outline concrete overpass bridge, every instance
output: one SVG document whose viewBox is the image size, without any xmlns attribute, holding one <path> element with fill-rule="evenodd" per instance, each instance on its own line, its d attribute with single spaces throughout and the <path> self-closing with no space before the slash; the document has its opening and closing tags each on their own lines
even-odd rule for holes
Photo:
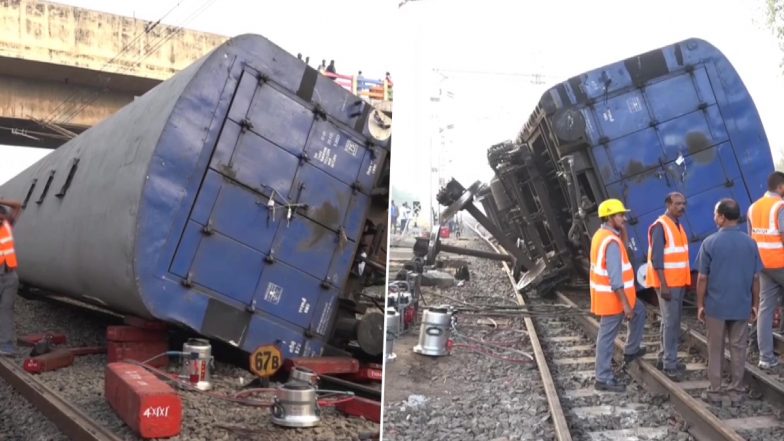
<svg viewBox="0 0 784 441">
<path fill-rule="evenodd" d="M 35 0 L 2 0 L 0 4 L 0 144 L 54 148 L 112 114 L 131 101 L 224 42 L 228 37 L 65 5 Z M 382 110 L 391 114 L 391 101 L 378 103 Z M 347 83 L 357 85 L 350 76 L 341 76 L 349 79 Z"/>
<path fill-rule="evenodd" d="M 222 43 L 228 37 L 59 4 L 32 0 L 4 0 L 0 6 L 0 144 L 53 148 L 68 140 L 68 131 L 78 133 L 97 123 Z"/>
</svg>

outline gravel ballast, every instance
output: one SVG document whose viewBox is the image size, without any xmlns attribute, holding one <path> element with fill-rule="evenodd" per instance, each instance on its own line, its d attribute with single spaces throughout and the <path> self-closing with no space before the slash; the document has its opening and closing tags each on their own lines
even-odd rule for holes
<svg viewBox="0 0 784 441">
<path fill-rule="evenodd" d="M 378 424 L 358 418 L 348 417 L 331 408 L 322 409 L 322 421 L 319 427 L 304 429 L 283 428 L 272 424 L 268 408 L 248 406 L 224 401 L 194 391 L 179 391 L 185 408 L 181 435 L 169 439 L 175 441 L 262 439 L 291 440 L 359 440 L 360 434 L 375 433 L 381 429 Z M 36 377 L 125 440 L 141 439 L 128 428 L 110 407 L 104 396 L 104 373 L 107 360 L 105 355 L 78 356 L 72 366 L 55 371 L 42 373 Z M 115 319 L 86 312 L 78 307 L 45 301 L 33 301 L 18 297 L 15 307 L 15 314 L 18 335 L 55 331 L 64 332 L 68 338 L 68 346 L 82 346 L 105 345 L 105 329 L 107 325 L 120 323 Z M 61 440 L 67 438 L 39 412 L 4 382 L 0 382 L 0 440 Z M 242 390 L 241 386 L 250 382 L 255 377 L 249 371 L 217 361 L 212 373 L 213 393 L 230 395 Z M 30 348 L 20 348 L 22 354 L 15 359 L 21 365 Z"/>
<path fill-rule="evenodd" d="M 533 363 L 517 364 L 477 354 L 457 345 L 450 356 L 435 358 L 414 354 L 412 349 L 418 340 L 419 326 L 418 322 L 408 333 L 394 342 L 394 351 L 398 358 L 385 366 L 384 440 L 552 440 L 554 436 L 547 403 L 539 374 Z M 477 258 L 461 256 L 461 260 L 468 263 L 471 279 L 463 285 L 443 289 L 424 287 L 423 294 L 425 302 L 430 305 L 480 301 L 487 304 L 508 304 L 513 301 L 513 291 L 499 263 Z M 460 333 L 470 338 L 496 342 L 500 341 L 519 351 L 531 353 L 527 337 L 519 331 L 525 329 L 522 318 L 494 318 L 497 329 L 487 325 L 486 319 L 466 314 L 457 314 L 457 327 Z M 467 240 L 448 240 L 450 244 L 481 249 L 486 249 L 478 238 Z M 519 352 L 499 352 L 499 356 L 514 359 L 525 359 Z M 454 343 L 471 345 L 474 341 L 453 334 Z M 443 271 L 454 272 L 453 267 Z"/>
</svg>

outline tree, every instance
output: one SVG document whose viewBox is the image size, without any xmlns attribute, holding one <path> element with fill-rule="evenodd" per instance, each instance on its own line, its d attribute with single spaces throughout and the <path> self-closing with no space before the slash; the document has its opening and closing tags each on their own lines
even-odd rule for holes
<svg viewBox="0 0 784 441">
<path fill-rule="evenodd" d="M 780 48 L 784 51 L 784 0 L 767 0 L 767 23 L 770 28 L 778 40 Z M 784 69 L 784 59 L 782 59 L 781 65 Z"/>
</svg>

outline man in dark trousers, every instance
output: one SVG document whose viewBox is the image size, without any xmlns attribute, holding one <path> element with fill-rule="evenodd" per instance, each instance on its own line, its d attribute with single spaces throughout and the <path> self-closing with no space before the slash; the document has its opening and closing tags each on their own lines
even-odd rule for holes
<svg viewBox="0 0 784 441">
<path fill-rule="evenodd" d="M 713 219 L 720 230 L 706 238 L 702 243 L 699 254 L 699 274 L 697 282 L 697 297 L 698 319 L 706 324 L 708 343 L 708 379 L 711 386 L 701 395 L 704 400 L 714 403 L 721 401 L 722 361 L 724 357 L 725 333 L 728 337 L 730 346 L 732 379 L 728 389 L 730 399 L 734 402 L 742 401 L 747 391 L 743 383 L 748 342 L 748 322 L 755 321 L 759 307 L 760 273 L 763 267 L 756 244 L 738 225 L 740 217 L 740 207 L 734 199 L 722 199 L 716 206 Z"/>
<path fill-rule="evenodd" d="M 600 317 L 600 328 L 597 336 L 595 368 L 596 372 L 595 389 L 604 391 L 625 392 L 626 386 L 615 377 L 611 365 L 614 352 L 614 341 L 623 322 L 627 320 L 627 339 L 624 350 L 624 361 L 628 364 L 646 353 L 646 349 L 641 346 L 646 314 L 644 305 L 636 297 L 635 278 L 634 271 L 624 244 L 626 236 L 625 229 L 627 210 L 622 202 L 616 199 L 607 199 L 598 206 L 598 214 L 603 226 L 592 237 L 590 260 L 590 280 L 591 312 Z"/>
<path fill-rule="evenodd" d="M 19 283 L 18 277 L 16 272 L 17 264 L 12 228 L 21 213 L 21 204 L 16 201 L 0 200 L 0 355 L 11 356 L 16 355 L 16 340 L 14 318 L 14 304 Z"/>
<path fill-rule="evenodd" d="M 667 195 L 665 202 L 666 212 L 649 226 L 648 239 L 649 244 L 646 282 L 648 287 L 656 289 L 662 318 L 661 327 L 662 350 L 660 354 L 660 368 L 672 381 L 680 381 L 686 364 L 679 363 L 677 358 L 680 330 L 682 307 L 686 289 L 691 283 L 691 272 L 689 258 L 688 236 L 679 220 L 686 212 L 686 197 L 677 191 Z"/>
<path fill-rule="evenodd" d="M 758 365 L 760 369 L 772 369 L 780 365 L 780 361 L 774 351 L 773 336 L 773 321 L 775 310 L 784 296 L 784 202 L 781 197 L 784 193 L 784 173 L 777 171 L 768 176 L 767 192 L 750 206 L 747 217 L 749 233 L 757 245 L 764 268 L 760 276 L 760 307 L 757 325 L 757 339 L 760 355 Z"/>
<path fill-rule="evenodd" d="M 397 222 L 399 214 L 398 208 L 394 200 L 391 200 L 390 213 L 392 229 L 393 229 L 393 234 L 397 234 L 398 226 Z"/>
</svg>

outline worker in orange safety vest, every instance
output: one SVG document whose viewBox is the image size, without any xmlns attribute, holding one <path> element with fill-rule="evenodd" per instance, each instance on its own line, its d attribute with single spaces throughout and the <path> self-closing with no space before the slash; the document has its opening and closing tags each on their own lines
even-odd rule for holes
<svg viewBox="0 0 784 441">
<path fill-rule="evenodd" d="M 774 352 L 773 341 L 773 319 L 776 307 L 780 304 L 784 290 L 784 202 L 782 198 L 784 194 L 784 173 L 777 171 L 769 175 L 767 185 L 768 191 L 759 199 L 751 205 L 747 213 L 749 233 L 757 245 L 764 269 L 760 275 L 760 297 L 759 312 L 757 320 L 757 338 L 760 355 L 758 366 L 762 369 L 771 369 L 779 365 L 780 361 Z"/>
<path fill-rule="evenodd" d="M 21 203 L 14 201 L 0 200 L 0 355 L 7 356 L 16 355 L 16 340 L 14 318 L 14 304 L 17 293 L 19 282 L 16 270 L 18 266 L 12 228 L 21 213 Z"/>
<path fill-rule="evenodd" d="M 689 257 L 688 237 L 680 220 L 685 213 L 687 204 L 685 196 L 678 192 L 671 192 L 665 199 L 666 212 L 650 225 L 648 232 L 648 256 L 646 278 L 646 284 L 657 291 L 661 316 L 661 334 L 662 350 L 660 354 L 659 367 L 671 380 L 681 381 L 686 365 L 678 362 L 677 358 L 683 300 L 687 288 L 691 283 L 691 271 Z"/>
<path fill-rule="evenodd" d="M 591 312 L 600 317 L 600 328 L 597 336 L 595 365 L 596 369 L 595 389 L 604 391 L 621 392 L 627 387 L 614 376 L 611 364 L 614 351 L 614 342 L 624 318 L 628 323 L 624 360 L 628 363 L 645 354 L 646 350 L 641 346 L 645 316 L 645 307 L 636 298 L 634 271 L 622 239 L 625 235 L 626 214 L 628 211 L 620 200 L 610 198 L 599 205 L 598 214 L 603 223 L 592 238 L 591 251 L 590 280 Z"/>
</svg>

